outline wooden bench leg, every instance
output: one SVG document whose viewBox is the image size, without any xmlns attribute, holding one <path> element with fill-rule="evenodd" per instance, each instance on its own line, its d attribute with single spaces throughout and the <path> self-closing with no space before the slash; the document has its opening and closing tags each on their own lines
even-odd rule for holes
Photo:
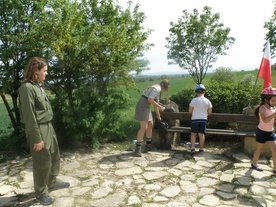
<svg viewBox="0 0 276 207">
<path fill-rule="evenodd" d="M 176 147 L 180 146 L 180 133 L 174 132 L 173 135 L 173 143 L 172 144 L 173 148 L 178 148 Z"/>
</svg>

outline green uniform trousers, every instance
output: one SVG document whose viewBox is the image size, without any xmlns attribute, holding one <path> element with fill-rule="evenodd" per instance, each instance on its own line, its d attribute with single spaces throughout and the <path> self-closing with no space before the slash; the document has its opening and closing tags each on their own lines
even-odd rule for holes
<svg viewBox="0 0 276 207">
<path fill-rule="evenodd" d="M 56 135 L 53 127 L 50 122 L 45 124 L 39 124 L 39 127 L 42 139 L 44 142 L 44 148 L 40 151 L 34 151 L 34 143 L 30 143 L 31 154 L 33 161 L 33 170 L 34 188 L 36 197 L 43 195 L 48 195 L 48 188 L 55 185 L 56 177 L 59 173 L 60 167 L 60 155 L 58 143 Z"/>
</svg>

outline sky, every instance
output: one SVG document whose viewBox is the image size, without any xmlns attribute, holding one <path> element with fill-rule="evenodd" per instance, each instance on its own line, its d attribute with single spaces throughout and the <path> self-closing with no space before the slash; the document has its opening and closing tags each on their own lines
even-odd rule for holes
<svg viewBox="0 0 276 207">
<path fill-rule="evenodd" d="M 145 74 L 172 74 L 174 73 L 187 74 L 187 71 L 182 69 L 177 65 L 168 65 L 166 42 L 165 38 L 169 36 L 169 32 L 170 22 L 176 22 L 182 15 L 182 11 L 185 10 L 192 14 L 194 8 L 198 9 L 199 13 L 202 13 L 203 6 L 208 6 L 212 8 L 212 14 L 217 13 L 221 14 L 219 22 L 224 23 L 224 28 L 229 27 L 231 30 L 229 35 L 236 38 L 235 44 L 230 47 L 226 52 L 226 55 L 218 56 L 218 60 L 213 66 L 210 72 L 219 67 L 228 67 L 234 70 L 252 70 L 259 68 L 263 54 L 264 46 L 266 42 L 265 37 L 267 31 L 264 27 L 264 23 L 270 19 L 273 14 L 274 6 L 273 0 L 132 0 L 133 5 L 138 4 L 140 5 L 140 11 L 145 13 L 146 19 L 144 23 L 145 28 L 151 29 L 155 30 L 150 35 L 147 41 L 149 43 L 153 43 L 155 46 L 145 53 L 145 58 L 149 60 L 151 70 L 142 73 Z M 128 0 L 118 0 L 118 4 L 125 8 L 127 4 Z M 271 62 L 274 63 L 274 58 Z"/>
</svg>

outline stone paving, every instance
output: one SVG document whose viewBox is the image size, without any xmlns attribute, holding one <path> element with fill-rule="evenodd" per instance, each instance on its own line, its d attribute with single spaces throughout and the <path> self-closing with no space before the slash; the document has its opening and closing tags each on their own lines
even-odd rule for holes
<svg viewBox="0 0 276 207">
<path fill-rule="evenodd" d="M 225 207 L 229 206 L 276 207 L 276 176 L 272 176 L 271 160 L 265 160 L 260 164 L 264 171 L 260 172 L 250 169 L 251 158 L 242 153 L 232 154 L 231 152 L 215 153 L 209 148 L 202 154 L 197 153 L 192 157 L 187 148 L 163 151 L 154 150 L 144 154 L 141 158 L 133 156 L 132 152 L 128 150 L 119 150 L 114 147 L 106 147 L 96 152 L 92 152 L 82 149 L 62 153 L 61 171 L 59 179 L 70 182 L 71 186 L 67 189 L 53 190 L 50 194 L 55 200 L 53 207 L 122 207 L 126 206 L 137 207 L 193 207 L 208 206 Z M 14 160 L 0 164 L 0 206 L 42 206 L 34 200 L 32 170 L 32 161 L 30 157 L 24 158 L 18 157 Z"/>
</svg>

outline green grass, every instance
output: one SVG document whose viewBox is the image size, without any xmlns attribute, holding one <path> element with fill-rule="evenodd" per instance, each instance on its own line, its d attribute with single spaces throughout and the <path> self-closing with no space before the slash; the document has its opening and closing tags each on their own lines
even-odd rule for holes
<svg viewBox="0 0 276 207">
<path fill-rule="evenodd" d="M 175 94 L 183 89 L 189 89 L 193 90 L 196 84 L 193 79 L 189 76 L 180 76 L 178 77 L 168 78 L 171 84 L 169 88 L 169 96 Z M 127 90 L 127 92 L 133 99 L 138 100 L 142 93 L 148 86 L 159 83 L 161 80 L 160 78 L 152 81 L 141 82 L 136 84 L 137 88 L 141 90 L 139 93 L 137 90 L 131 89 L 132 90 Z M 240 71 L 234 72 L 235 76 L 237 80 L 241 80 L 244 76 L 248 74 L 252 74 L 253 76 L 257 77 L 257 70 L 252 70 L 254 71 Z M 208 84 L 212 74 L 206 74 L 205 78 L 203 80 L 203 84 Z M 276 83 L 276 76 L 276 71 L 272 71 L 272 83 L 274 83 Z M 263 81 L 260 77 L 257 83 L 258 85 L 262 85 Z M 275 88 L 276 86 L 276 84 L 275 84 Z"/>
<path fill-rule="evenodd" d="M 11 121 L 6 108 L 4 103 L 2 99 L 0 99 L 0 115 L 1 119 L 0 124 L 0 135 L 1 133 L 0 137 L 8 136 L 13 129 L 12 126 Z M 11 104 L 11 99 L 8 99 L 10 106 L 11 106 L 12 102 Z"/>
</svg>

